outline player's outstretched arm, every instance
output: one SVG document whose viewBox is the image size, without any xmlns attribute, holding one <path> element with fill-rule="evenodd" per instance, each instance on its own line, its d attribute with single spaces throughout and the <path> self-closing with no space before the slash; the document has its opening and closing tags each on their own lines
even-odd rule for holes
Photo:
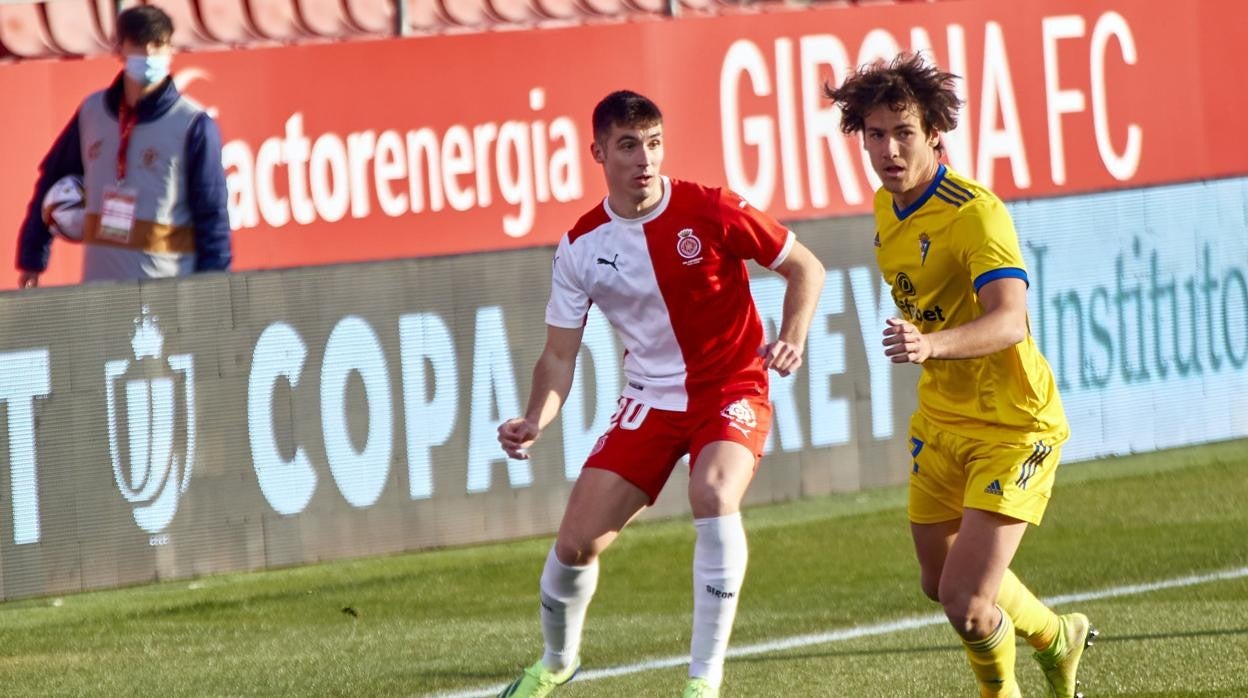
<svg viewBox="0 0 1248 698">
<path fill-rule="evenodd" d="M 822 264 L 811 251 L 799 242 L 794 242 L 786 260 L 775 269 L 787 282 L 781 326 L 776 340 L 763 348 L 764 368 L 774 369 L 782 376 L 787 376 L 801 366 L 803 353 L 810 324 L 820 296 L 826 273 Z"/>
<path fill-rule="evenodd" d="M 1028 333 L 1026 298 L 1026 282 L 1017 278 L 1003 278 L 989 282 L 980 288 L 978 295 L 985 312 L 980 317 L 963 325 L 923 335 L 912 323 L 891 317 L 884 331 L 885 354 L 895 363 L 913 363 L 920 364 L 929 359 L 966 359 L 986 356 L 1024 341 Z"/>
<path fill-rule="evenodd" d="M 499 443 L 510 458 L 528 459 L 528 449 L 539 437 L 542 431 L 557 415 L 570 388 L 574 375 L 576 358 L 581 344 L 583 327 L 572 329 L 548 326 L 547 341 L 542 353 L 535 365 L 528 404 L 524 416 L 510 419 L 499 425 Z"/>
</svg>

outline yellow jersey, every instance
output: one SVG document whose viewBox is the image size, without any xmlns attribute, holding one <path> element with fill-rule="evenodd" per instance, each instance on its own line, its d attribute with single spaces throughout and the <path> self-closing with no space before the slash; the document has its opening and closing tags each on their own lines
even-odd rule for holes
<svg viewBox="0 0 1248 698">
<path fill-rule="evenodd" d="M 984 314 L 976 292 L 986 283 L 1000 278 L 1028 279 L 1015 228 L 1004 203 L 983 186 L 941 165 L 931 185 L 910 207 L 898 210 L 889 191 L 878 189 L 873 203 L 878 232 L 875 241 L 877 262 L 903 318 L 913 323 L 923 334 L 967 324 Z M 925 361 L 918 387 L 919 413 L 931 422 L 958 435 L 987 441 L 1031 443 L 1040 437 L 1066 438 L 1068 427 L 1052 371 L 1029 333 L 1021 343 L 986 356 L 970 359 Z"/>
</svg>

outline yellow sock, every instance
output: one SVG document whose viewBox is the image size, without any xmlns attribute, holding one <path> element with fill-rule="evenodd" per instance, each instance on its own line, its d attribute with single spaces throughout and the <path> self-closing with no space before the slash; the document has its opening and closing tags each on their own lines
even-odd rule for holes
<svg viewBox="0 0 1248 698">
<path fill-rule="evenodd" d="M 1041 602 L 1037 598 L 1017 577 L 1011 570 L 1007 569 L 1002 580 L 997 597 L 997 603 L 1006 615 L 1010 617 L 1014 625 L 1015 632 L 1037 650 L 1044 650 L 1050 647 L 1058 635 L 1060 627 L 1058 616 Z"/>
<path fill-rule="evenodd" d="M 1009 615 L 1002 610 L 1000 614 L 1001 619 L 995 630 L 986 638 L 976 641 L 963 640 L 971 667 L 979 685 L 981 698 L 990 698 L 1014 696 L 1017 691 L 1017 683 L 1014 674 L 1014 667 L 1016 651 L 1013 626 Z"/>
</svg>

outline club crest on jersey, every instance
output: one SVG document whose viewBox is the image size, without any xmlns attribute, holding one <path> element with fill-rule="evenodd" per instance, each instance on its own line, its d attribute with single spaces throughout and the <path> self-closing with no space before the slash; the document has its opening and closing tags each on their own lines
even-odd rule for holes
<svg viewBox="0 0 1248 698">
<path fill-rule="evenodd" d="M 921 266 L 924 264 L 931 245 L 931 240 L 927 233 L 921 233 L 919 236 L 919 245 L 921 256 Z"/>
<path fill-rule="evenodd" d="M 726 406 L 721 412 L 721 416 L 729 420 L 728 425 L 739 430 L 748 437 L 751 430 L 757 426 L 756 416 L 748 400 L 743 398 L 735 401 Z"/>
<path fill-rule="evenodd" d="M 155 168 L 157 162 L 158 154 L 153 148 L 147 148 L 142 153 L 141 158 L 143 167 L 150 170 Z"/>
<path fill-rule="evenodd" d="M 694 264 L 701 261 L 700 255 L 702 248 L 702 243 L 691 228 L 685 228 L 680 231 L 677 236 L 676 250 L 680 256 L 686 260 L 685 265 Z"/>
</svg>

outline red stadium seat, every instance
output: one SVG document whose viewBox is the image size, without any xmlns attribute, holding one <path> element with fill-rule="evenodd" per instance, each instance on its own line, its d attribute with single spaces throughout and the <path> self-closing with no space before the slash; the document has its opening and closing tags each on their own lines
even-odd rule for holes
<svg viewBox="0 0 1248 698">
<path fill-rule="evenodd" d="M 380 35 L 393 34 L 395 18 L 394 5 L 394 0 L 344 0 L 344 7 L 348 20 L 361 32 Z"/>
<path fill-rule="evenodd" d="M 92 0 L 58 0 L 50 2 L 43 2 L 40 6 L 49 35 L 63 53 L 74 55 L 87 55 L 110 52 L 114 46 L 111 37 L 112 11 L 111 7 L 102 8 Z M 98 13 L 103 11 L 107 16 L 109 34 L 105 32 Z"/>
<path fill-rule="evenodd" d="M 661 15 L 667 15 L 668 0 L 623 0 L 625 5 L 629 7 L 634 13 L 642 14 Z"/>
<path fill-rule="evenodd" d="M 406 22 L 410 31 L 417 33 L 430 33 L 440 31 L 447 27 L 447 23 L 438 4 L 438 0 L 405 0 L 406 6 Z"/>
<path fill-rule="evenodd" d="M 709 10 L 717 13 L 728 14 L 755 13 L 763 11 L 775 5 L 789 5 L 788 0 L 714 0 Z M 810 4 L 793 4 L 804 9 L 810 7 L 814 4 L 813 0 Z"/>
<path fill-rule="evenodd" d="M 348 20 L 344 4 L 339 0 L 296 0 L 295 5 L 297 14 L 303 26 L 313 35 L 331 38 L 338 38 L 347 36 L 355 33 L 354 28 Z"/>
<path fill-rule="evenodd" d="M 621 17 L 629 14 L 630 10 L 621 0 L 580 0 L 580 6 L 586 15 L 590 17 Z"/>
<path fill-rule="evenodd" d="M 260 36 L 252 24 L 243 0 L 193 0 L 198 8 L 198 14 L 204 31 L 215 40 L 222 43 L 236 45 L 256 40 Z"/>
<path fill-rule="evenodd" d="M 262 38 L 286 42 L 292 42 L 310 37 L 303 27 L 292 0 L 244 0 L 244 6 L 251 23 Z"/>
<path fill-rule="evenodd" d="M 493 22 L 485 0 L 437 0 L 442 15 L 451 25 L 468 28 L 484 28 Z"/>
<path fill-rule="evenodd" d="M 716 0 L 679 0 L 680 10 L 698 14 L 713 13 L 719 9 Z"/>
<path fill-rule="evenodd" d="M 551 20 L 568 20 L 575 19 L 583 15 L 583 11 L 579 8 L 576 0 L 534 0 L 534 7 L 544 17 Z"/>
<path fill-rule="evenodd" d="M 270 42 L 297 43 L 308 40 L 393 35 L 396 29 L 395 3 L 402 2 L 407 33 L 419 34 L 573 24 L 600 19 L 648 18 L 665 16 L 674 2 L 678 14 L 721 14 L 781 11 L 830 6 L 931 2 L 938 0 L 50 0 L 30 1 L 0 0 L 0 60 L 96 54 L 111 50 L 116 9 L 142 4 L 157 5 L 169 13 L 175 23 L 174 45 L 180 49 L 196 49 Z"/>
<path fill-rule="evenodd" d="M 794 11 L 802 11 L 810 9 L 814 3 L 797 2 L 788 0 L 754 0 L 744 3 L 735 2 L 731 0 L 716 0 L 713 11 L 717 13 L 750 12 L 756 13 L 763 12 L 772 13 Z"/>
<path fill-rule="evenodd" d="M 60 51 L 44 25 L 43 16 L 37 3 L 25 3 L 23 4 L 0 4 L 0 43 L 8 53 L 20 58 L 36 58 L 57 55 Z"/>
<path fill-rule="evenodd" d="M 541 18 L 529 0 L 486 0 L 487 7 L 491 14 L 500 22 L 520 26 L 532 24 Z"/>
</svg>

